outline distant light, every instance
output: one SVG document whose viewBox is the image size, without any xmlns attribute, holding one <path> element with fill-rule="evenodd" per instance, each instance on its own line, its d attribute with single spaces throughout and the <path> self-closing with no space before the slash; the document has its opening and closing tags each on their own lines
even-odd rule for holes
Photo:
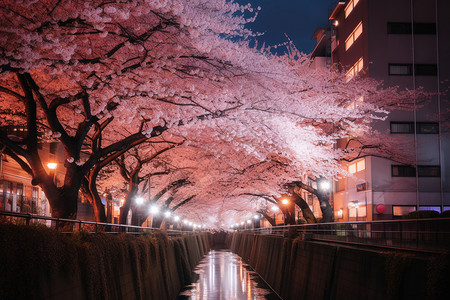
<svg viewBox="0 0 450 300">
<path fill-rule="evenodd" d="M 57 167 L 57 163 L 52 162 L 48 162 L 50 163 L 47 163 L 47 167 L 52 170 L 55 170 Z"/>
<path fill-rule="evenodd" d="M 165 211 L 164 213 L 165 217 L 168 217 L 166 218 L 170 217 L 171 213 L 170 211 Z"/>
<path fill-rule="evenodd" d="M 330 190 L 331 186 L 331 183 L 327 180 L 322 180 L 319 184 L 319 188 L 324 191 L 326 191 Z"/>
<path fill-rule="evenodd" d="M 150 213 L 154 215 L 158 214 L 160 210 L 159 206 L 155 205 L 152 205 L 150 208 Z"/>
<path fill-rule="evenodd" d="M 255 216 L 254 214 L 254 219 L 259 220 L 260 218 L 260 217 L 257 213 Z"/>
<path fill-rule="evenodd" d="M 187 220 L 183 220 L 183 223 L 186 224 L 189 222 Z"/>
<path fill-rule="evenodd" d="M 338 20 L 335 20 L 333 25 L 337 27 L 339 24 Z"/>
<path fill-rule="evenodd" d="M 241 225 L 244 225 L 246 223 L 242 222 L 241 221 Z"/>
<path fill-rule="evenodd" d="M 247 220 L 247 222 L 249 225 L 252 221 L 251 220 Z"/>
<path fill-rule="evenodd" d="M 137 197 L 136 200 L 136 204 L 139 205 L 143 204 L 144 202 L 144 198 L 142 197 Z"/>
<path fill-rule="evenodd" d="M 178 216 L 174 216 L 174 219 L 177 223 L 180 219 L 180 217 Z"/>
<path fill-rule="evenodd" d="M 281 203 L 282 201 L 282 204 L 286 205 L 290 202 L 286 199 L 282 199 Z"/>
<path fill-rule="evenodd" d="M 278 206 L 274 206 L 270 209 L 275 212 L 279 211 L 279 207 Z"/>
</svg>

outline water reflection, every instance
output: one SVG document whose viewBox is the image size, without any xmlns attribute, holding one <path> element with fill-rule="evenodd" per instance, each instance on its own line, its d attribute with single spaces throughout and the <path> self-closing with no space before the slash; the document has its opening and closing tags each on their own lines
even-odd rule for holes
<svg viewBox="0 0 450 300">
<path fill-rule="evenodd" d="M 250 300 L 257 299 L 278 299 L 264 285 L 260 278 L 244 263 L 240 257 L 228 250 L 211 250 L 200 262 L 194 271 L 198 276 L 198 280 L 194 283 L 186 287 L 177 299 L 214 300 L 222 299 L 231 300 L 246 299 Z"/>
</svg>

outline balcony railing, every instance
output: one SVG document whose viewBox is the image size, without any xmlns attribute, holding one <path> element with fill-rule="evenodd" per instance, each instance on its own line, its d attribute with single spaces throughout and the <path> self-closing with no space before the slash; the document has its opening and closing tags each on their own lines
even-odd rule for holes
<svg viewBox="0 0 450 300">
<path fill-rule="evenodd" d="M 244 230 L 257 234 L 267 234 L 285 236 L 300 236 L 307 240 L 314 240 L 331 242 L 335 242 L 365 246 L 376 246 L 385 248 L 389 248 L 431 251 L 450 251 L 450 218 L 437 218 L 433 219 L 399 220 L 360 222 L 325 223 L 279 226 Z"/>
<path fill-rule="evenodd" d="M 160 231 L 162 229 L 156 228 L 118 224 L 106 223 L 87 221 L 68 219 L 55 218 L 46 216 L 41 216 L 33 214 L 27 214 L 4 211 L 0 211 L 0 224 L 5 223 L 21 225 L 41 224 L 62 232 L 71 232 L 84 230 L 93 233 L 103 232 L 108 233 L 119 233 L 140 234 Z M 186 234 L 190 234 L 198 232 L 198 230 L 195 231 L 191 230 L 175 230 L 167 229 L 166 232 L 171 236 L 176 236 Z"/>
</svg>

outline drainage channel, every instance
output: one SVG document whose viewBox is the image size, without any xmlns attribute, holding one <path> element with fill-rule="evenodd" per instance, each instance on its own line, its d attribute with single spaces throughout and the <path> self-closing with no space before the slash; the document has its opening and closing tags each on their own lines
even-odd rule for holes
<svg viewBox="0 0 450 300">
<path fill-rule="evenodd" d="M 194 270 L 195 278 L 195 282 L 184 287 L 182 291 L 176 299 L 179 300 L 189 299 L 202 300 L 238 300 L 242 299 L 249 300 L 263 299 L 276 300 L 280 299 L 278 295 L 274 292 L 269 287 L 258 274 L 253 271 L 250 266 L 243 262 L 241 257 L 226 249 L 216 249 L 209 252 L 200 262 Z"/>
</svg>

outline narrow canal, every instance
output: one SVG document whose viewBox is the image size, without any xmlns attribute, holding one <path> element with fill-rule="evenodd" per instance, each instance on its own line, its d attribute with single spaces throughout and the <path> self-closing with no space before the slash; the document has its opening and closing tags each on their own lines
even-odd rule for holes
<svg viewBox="0 0 450 300">
<path fill-rule="evenodd" d="M 242 261 L 242 258 L 227 249 L 221 249 L 217 250 L 211 250 L 200 262 L 194 271 L 196 275 L 196 282 L 190 285 L 186 286 L 177 298 L 177 300 L 185 299 L 206 300 L 237 300 L 244 299 L 248 300 L 263 299 L 277 300 L 280 299 L 249 266 Z"/>
</svg>

